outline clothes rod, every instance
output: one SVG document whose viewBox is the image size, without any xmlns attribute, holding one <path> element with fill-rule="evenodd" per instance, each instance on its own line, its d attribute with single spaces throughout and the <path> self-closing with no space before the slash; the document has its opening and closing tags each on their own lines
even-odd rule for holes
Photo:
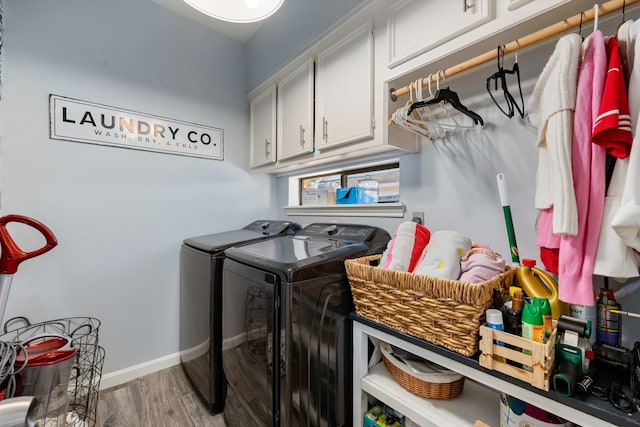
<svg viewBox="0 0 640 427">
<path fill-rule="evenodd" d="M 596 14 L 595 7 L 558 22 L 528 35 L 515 40 L 504 45 L 504 54 L 509 53 L 552 37 L 579 26 L 583 23 L 594 20 Z M 496 59 L 497 55 L 497 48 L 470 59 L 420 80 L 423 87 L 427 87 L 431 83 L 436 83 L 437 79 L 447 78 L 490 61 Z M 604 16 L 640 1 L 640 0 L 610 0 L 599 5 L 598 17 Z M 396 101 L 398 97 L 408 94 L 415 86 L 415 82 L 407 86 L 396 89 L 391 88 L 389 94 L 391 101 Z"/>
</svg>

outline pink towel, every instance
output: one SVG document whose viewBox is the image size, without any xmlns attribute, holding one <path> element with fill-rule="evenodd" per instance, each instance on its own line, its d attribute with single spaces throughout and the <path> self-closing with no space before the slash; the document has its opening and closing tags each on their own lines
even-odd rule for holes
<svg viewBox="0 0 640 427">
<path fill-rule="evenodd" d="M 607 55 L 601 31 L 596 31 L 585 40 L 586 50 L 579 75 L 574 125 L 572 151 L 573 179 L 578 210 L 578 232 L 575 236 L 563 235 L 560 242 L 559 275 L 559 298 L 568 303 L 584 305 L 593 305 L 593 288 L 592 277 L 604 208 L 605 184 L 605 166 L 606 150 L 603 146 L 592 143 L 592 130 L 598 116 L 607 72 Z"/>
<path fill-rule="evenodd" d="M 430 239 L 431 234 L 428 228 L 420 224 L 411 221 L 407 221 L 400 224 L 397 228 L 383 255 L 379 266 L 382 268 L 408 272 L 412 272 L 420 260 L 423 252 Z"/>
<path fill-rule="evenodd" d="M 461 274 L 458 280 L 474 283 L 480 283 L 489 280 L 505 271 L 505 260 L 497 253 L 487 246 L 478 244 L 473 244 L 471 248 L 461 260 Z"/>
</svg>

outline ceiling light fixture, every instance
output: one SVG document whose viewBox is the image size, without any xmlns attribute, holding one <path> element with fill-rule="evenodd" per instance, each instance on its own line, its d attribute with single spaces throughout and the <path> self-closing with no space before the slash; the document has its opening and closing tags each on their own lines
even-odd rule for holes
<svg viewBox="0 0 640 427">
<path fill-rule="evenodd" d="M 236 23 L 249 23 L 262 20 L 270 16 L 278 10 L 282 4 L 284 0 L 183 0 L 187 4 L 202 13 L 220 20 Z"/>
</svg>

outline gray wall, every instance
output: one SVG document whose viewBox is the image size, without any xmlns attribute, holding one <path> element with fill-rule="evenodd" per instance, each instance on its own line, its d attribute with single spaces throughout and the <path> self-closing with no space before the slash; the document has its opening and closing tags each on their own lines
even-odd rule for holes
<svg viewBox="0 0 640 427">
<path fill-rule="evenodd" d="M 179 250 L 183 238 L 243 227 L 256 218 L 275 216 L 275 189 L 272 177 L 248 174 L 248 105 L 245 86 L 245 59 L 243 45 L 143 0 L 86 1 L 82 0 L 6 0 L 5 7 L 2 67 L 2 100 L 0 106 L 0 214 L 22 214 L 44 222 L 56 235 L 60 245 L 47 254 L 24 262 L 13 279 L 6 317 L 25 315 L 35 322 L 70 316 L 92 316 L 101 320 L 100 342 L 106 349 L 105 374 L 178 352 Z M 50 93 L 224 129 L 224 161 L 219 161 L 86 144 L 49 139 L 49 113 L 48 98 Z M 38 244 L 37 238 L 21 228 L 14 231 L 25 247 Z"/>
</svg>

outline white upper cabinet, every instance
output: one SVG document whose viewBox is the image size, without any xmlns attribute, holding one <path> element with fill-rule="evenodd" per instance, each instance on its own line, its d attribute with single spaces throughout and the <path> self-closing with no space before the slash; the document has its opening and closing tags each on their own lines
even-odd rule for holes
<svg viewBox="0 0 640 427">
<path fill-rule="evenodd" d="M 368 22 L 317 55 L 315 140 L 317 149 L 323 150 L 373 137 L 374 93 L 373 23 Z"/>
<path fill-rule="evenodd" d="M 393 4 L 389 9 L 388 28 L 388 66 L 391 68 L 432 49 L 493 19 L 495 11 L 493 1 L 485 0 L 402 0 Z"/>
<path fill-rule="evenodd" d="M 277 130 L 278 161 L 314 152 L 313 122 L 314 106 L 314 62 L 311 57 L 305 63 L 279 82 L 277 90 L 278 97 L 277 106 L 278 123 Z"/>
<path fill-rule="evenodd" d="M 252 168 L 274 163 L 276 160 L 276 88 L 274 84 L 264 92 L 251 100 L 250 109 L 251 133 L 251 160 L 250 165 Z"/>
</svg>

